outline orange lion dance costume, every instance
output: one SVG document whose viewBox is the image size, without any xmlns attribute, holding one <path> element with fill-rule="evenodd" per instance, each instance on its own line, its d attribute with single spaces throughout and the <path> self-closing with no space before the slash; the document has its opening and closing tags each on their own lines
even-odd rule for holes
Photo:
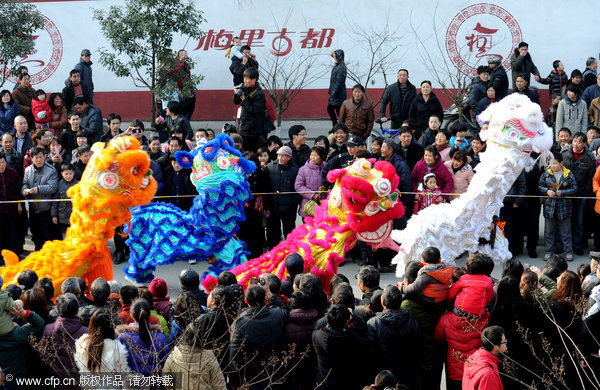
<svg viewBox="0 0 600 390">
<path fill-rule="evenodd" d="M 130 207 L 149 203 L 155 195 L 157 184 L 152 175 L 149 158 L 146 152 L 141 150 L 139 141 L 132 137 L 126 136 L 112 139 L 105 147 L 103 143 L 95 143 L 92 149 L 94 153 L 87 166 L 80 182 L 68 190 L 68 194 L 72 199 L 73 209 L 65 239 L 46 242 L 40 251 L 32 253 L 20 262 L 16 254 L 8 250 L 1 251 L 7 267 L 0 267 L 0 272 L 6 283 L 16 283 L 17 276 L 24 270 L 33 269 L 40 278 L 46 277 L 51 278 L 55 286 L 60 286 L 67 277 L 81 277 L 90 285 L 98 276 L 111 281 L 113 276 L 111 256 L 106 242 L 113 237 L 115 228 L 129 221 L 131 217 Z M 60 288 L 56 288 L 56 294 L 60 293 Z"/>
</svg>

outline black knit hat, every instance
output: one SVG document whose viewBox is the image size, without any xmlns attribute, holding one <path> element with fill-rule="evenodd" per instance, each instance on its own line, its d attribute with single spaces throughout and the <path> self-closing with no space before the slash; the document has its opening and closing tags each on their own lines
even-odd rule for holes
<svg viewBox="0 0 600 390">
<path fill-rule="evenodd" d="M 191 289 L 199 289 L 199 274 L 193 269 L 188 268 L 181 271 L 179 275 L 180 284 L 182 288 Z"/>
<path fill-rule="evenodd" d="M 302 257 L 298 253 L 294 253 L 287 256 L 285 260 L 285 267 L 288 273 L 289 274 L 294 276 L 303 273 L 304 269 L 304 261 Z"/>
</svg>

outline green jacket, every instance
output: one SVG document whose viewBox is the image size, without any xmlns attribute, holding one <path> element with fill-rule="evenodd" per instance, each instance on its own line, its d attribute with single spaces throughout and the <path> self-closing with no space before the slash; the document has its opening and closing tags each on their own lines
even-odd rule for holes
<svg viewBox="0 0 600 390">
<path fill-rule="evenodd" d="M 29 322 L 22 326 L 17 327 L 6 335 L 0 336 L 0 366 L 5 375 L 10 374 L 16 377 L 20 376 L 23 377 L 26 375 L 26 364 L 23 345 L 28 343 L 29 336 L 42 331 L 45 324 L 43 319 L 34 312 L 32 312 L 24 319 Z M 6 389 L 16 388 L 16 383 L 14 381 L 6 383 Z"/>
</svg>

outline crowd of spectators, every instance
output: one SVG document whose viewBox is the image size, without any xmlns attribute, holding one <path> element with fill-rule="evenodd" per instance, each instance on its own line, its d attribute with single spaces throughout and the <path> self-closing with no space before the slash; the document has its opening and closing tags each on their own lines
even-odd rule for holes
<svg viewBox="0 0 600 390">
<path fill-rule="evenodd" d="M 444 381 L 447 389 L 519 389 L 547 385 L 580 388 L 597 385 L 592 373 L 600 367 L 597 356 L 600 333 L 600 253 L 592 252 L 590 263 L 580 265 L 574 273 L 562 256 L 554 255 L 543 268 L 525 267 L 516 259 L 504 264 L 500 281 L 491 278 L 495 262 L 485 255 L 469 255 L 465 267 L 453 267 L 443 263 L 438 249 L 431 247 L 422 252 L 422 262 L 407 263 L 405 282 L 380 287 L 380 273 L 371 265 L 361 267 L 356 277 L 362 296 L 355 296 L 346 276 L 338 274 L 330 281 L 328 297 L 318 276 L 304 272 L 304 260 L 296 253 L 285 259 L 287 278 L 283 281 L 271 273 L 252 279 L 245 292 L 231 272 L 219 274 L 217 287 L 208 294 L 201 288 L 199 274 L 189 267 L 179 273 L 180 294 L 171 298 L 165 280 L 154 278 L 146 289 L 97 278 L 89 288 L 82 279 L 70 277 L 59 287 L 29 269 L 18 276 L 18 284 L 7 285 L 0 293 L 0 367 L 6 376 L 45 378 L 73 379 L 66 388 L 74 388 L 91 373 L 130 383 L 135 375 L 158 376 L 169 375 L 176 389 L 435 389 Z M 5 382 L 6 388 L 17 388 L 14 382 Z"/>
<path fill-rule="evenodd" d="M 423 255 L 423 264 L 408 264 L 405 284 L 379 289 L 379 272 L 394 272 L 390 254 L 359 242 L 348 256 L 364 266 L 357 276 L 363 300 L 355 299 L 344 275 L 334 277 L 328 298 L 319 280 L 287 262 L 289 278 L 282 282 L 273 275 L 262 275 L 244 292 L 230 273 L 224 273 L 210 296 L 200 289 L 197 274 L 189 268 L 179 275 L 183 292 L 173 301 L 168 298 L 165 281 L 154 280 L 147 291 L 97 279 L 89 292 L 76 281 L 65 282 L 56 301 L 51 280 L 34 280 L 31 271 L 23 272 L 23 283 L 5 287 L 16 304 L 8 308 L 18 326 L 0 339 L 0 366 L 6 375 L 71 375 L 86 372 L 180 372 L 185 388 L 267 388 L 264 382 L 291 370 L 274 388 L 355 388 L 372 383 L 371 388 L 439 388 L 442 364 L 446 364 L 447 388 L 497 388 L 522 388 L 522 382 L 538 381 L 534 367 L 547 367 L 526 346 L 543 349 L 545 333 L 558 354 L 586 360 L 597 353 L 599 297 L 598 252 L 591 252 L 591 266 L 568 271 L 568 262 L 588 248 L 591 237 L 595 251 L 600 250 L 600 202 L 584 199 L 600 192 L 600 79 L 597 59 L 589 57 L 584 73 L 576 69 L 568 79 L 562 61 L 556 60 L 548 77 L 542 79 L 525 42 L 520 43 L 511 59 L 513 89 L 499 57 L 489 56 L 487 66 L 479 66 L 465 101 L 473 119 L 492 103 L 511 93 L 524 94 L 539 105 L 539 90 L 530 86 L 530 77 L 548 86 L 552 103 L 544 119 L 556 132 L 550 159 L 538 159 L 533 170 L 522 173 L 509 192 L 500 213 L 511 254 L 537 257 L 540 213 L 544 218 L 544 270 L 526 269 L 515 259 L 506 263 L 502 279 L 491 289 L 493 261 L 481 256 L 469 256 L 466 269 L 445 267 L 433 249 Z M 359 157 L 388 161 L 397 171 L 405 216 L 394 222 L 394 229 L 402 229 L 413 214 L 433 204 L 448 202 L 467 191 L 486 145 L 474 120 L 445 123 L 443 108 L 427 79 L 419 84 L 419 92 L 409 79 L 409 70 L 399 69 L 396 81 L 385 89 L 379 107 L 379 120 L 398 132 L 374 136 L 375 108 L 361 84 L 355 84 L 346 98 L 346 70 L 343 50 L 335 50 L 327 111 L 333 124 L 328 136 L 318 136 L 309 146 L 306 126 L 296 124 L 288 129 L 288 142 L 269 134 L 274 125 L 269 99 L 259 84 L 259 64 L 250 48 L 236 41 L 230 69 L 235 87 L 233 101 L 239 108 L 236 125 L 223 127 L 243 154 L 259 168 L 247 179 L 253 193 L 281 193 L 256 196 L 245 206 L 246 219 L 238 234 L 255 258 L 279 243 L 296 225 L 298 218 L 310 217 L 331 186 L 325 178 L 330 170 L 347 167 Z M 96 143 L 127 134 L 137 138 L 149 155 L 159 194 L 171 196 L 166 200 L 188 211 L 196 191 L 190 180 L 191 171 L 178 165 L 174 154 L 215 138 L 214 129 L 193 129 L 190 122 L 194 99 L 185 96 L 168 102 L 154 124 L 156 131 L 151 136 L 140 119 L 132 120 L 124 131 L 119 112 L 106 116 L 94 105 L 91 54 L 86 48 L 59 94 L 32 88 L 27 68 L 21 67 L 14 91 L 0 91 L 0 248 L 22 254 L 28 228 L 36 251 L 48 240 L 64 238 L 71 211 L 70 202 L 47 202 L 43 199 L 67 199 L 66 191 L 80 180 Z M 53 343 L 57 359 L 47 362 L 40 355 L 49 351 L 27 341 L 30 335 Z M 563 369 L 563 377 L 550 380 L 580 387 L 578 366 Z M 114 263 L 126 262 L 128 254 L 124 239 L 116 233 Z M 261 365 L 274 351 L 284 369 L 268 370 Z M 567 344 L 548 320 L 549 312 L 574 344 Z M 187 53 L 179 51 L 176 64 L 185 74 Z M 533 337 L 527 342 L 514 323 L 518 321 Z M 505 367 L 507 355 L 518 363 L 516 369 Z M 539 195 L 545 199 L 516 197 L 510 195 Z M 26 199 L 43 202 L 2 203 Z M 377 356 L 365 364 L 363 356 Z M 443 342 L 448 347 L 444 360 Z"/>
</svg>

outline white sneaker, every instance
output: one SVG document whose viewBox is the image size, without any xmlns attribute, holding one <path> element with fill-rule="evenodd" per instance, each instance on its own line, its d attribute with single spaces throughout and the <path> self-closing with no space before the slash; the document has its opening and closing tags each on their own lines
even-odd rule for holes
<svg viewBox="0 0 600 390">
<path fill-rule="evenodd" d="M 197 263 L 197 260 L 195 259 L 192 259 L 188 260 L 188 263 L 191 265 L 193 265 Z"/>
</svg>

